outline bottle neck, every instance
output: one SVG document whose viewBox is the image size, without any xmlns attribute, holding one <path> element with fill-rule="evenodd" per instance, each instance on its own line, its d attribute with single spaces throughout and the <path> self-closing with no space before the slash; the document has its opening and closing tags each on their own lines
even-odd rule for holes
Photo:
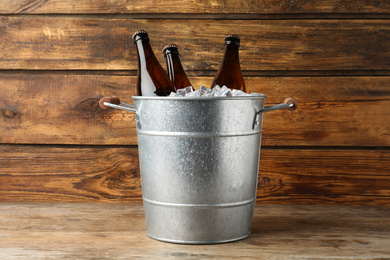
<svg viewBox="0 0 390 260">
<path fill-rule="evenodd" d="M 170 80 L 175 83 L 174 84 L 177 90 L 178 89 L 185 88 L 193 85 L 191 83 L 189 80 L 186 75 L 183 67 L 181 63 L 178 51 L 172 50 L 174 51 L 172 51 L 167 50 L 164 54 L 165 54 L 168 73 Z"/>
<path fill-rule="evenodd" d="M 149 40 L 148 38 L 142 38 L 137 40 L 136 40 L 135 44 L 136 43 L 138 55 L 140 63 L 139 64 L 145 65 L 145 60 L 148 59 L 152 58 L 155 59 L 155 56 L 150 45 Z"/>
<path fill-rule="evenodd" d="M 171 81 L 174 81 L 175 77 L 175 74 L 180 73 L 182 73 L 183 69 L 180 62 L 178 52 L 168 51 L 165 53 L 166 57 L 166 61 L 168 73 L 169 77 Z"/>
<path fill-rule="evenodd" d="M 230 62 L 234 61 L 239 62 L 239 46 L 234 43 L 228 43 L 230 44 L 226 44 L 225 47 L 224 57 L 223 58 L 224 62 L 228 61 Z"/>
</svg>

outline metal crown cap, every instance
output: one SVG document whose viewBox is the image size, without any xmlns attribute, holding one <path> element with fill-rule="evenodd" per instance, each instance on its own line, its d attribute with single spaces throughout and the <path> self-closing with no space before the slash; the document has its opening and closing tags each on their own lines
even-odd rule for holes
<svg viewBox="0 0 390 260">
<path fill-rule="evenodd" d="M 162 50 L 162 51 L 164 54 L 165 55 L 169 53 L 174 52 L 178 53 L 178 49 L 177 45 L 173 44 L 171 44 L 164 46 L 164 48 Z"/>
<path fill-rule="evenodd" d="M 229 44 L 234 43 L 239 46 L 240 44 L 240 37 L 238 35 L 234 34 L 229 34 L 231 35 L 226 36 L 225 41 L 226 44 Z"/>
<path fill-rule="evenodd" d="M 171 48 L 176 48 L 177 49 L 178 48 L 177 45 L 173 44 L 171 44 L 164 46 L 164 48 L 162 49 L 163 53 L 166 49 Z"/>
<path fill-rule="evenodd" d="M 231 38 L 236 38 L 236 39 L 240 40 L 240 37 L 238 35 L 234 34 L 230 34 L 226 36 L 226 39 Z"/>
<path fill-rule="evenodd" d="M 148 37 L 148 33 L 144 30 L 140 30 L 136 32 L 135 32 L 132 37 L 133 40 L 137 40 L 134 38 L 139 35 L 141 36 L 142 35 Z"/>
</svg>

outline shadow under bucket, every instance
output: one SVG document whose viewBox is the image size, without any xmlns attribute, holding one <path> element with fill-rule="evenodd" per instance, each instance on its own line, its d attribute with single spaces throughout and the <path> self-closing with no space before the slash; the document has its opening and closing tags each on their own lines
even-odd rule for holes
<svg viewBox="0 0 390 260">
<path fill-rule="evenodd" d="M 286 99 L 285 103 L 264 108 L 265 95 L 240 97 L 185 97 L 155 97 L 133 96 L 135 106 L 119 102 L 103 102 L 107 106 L 128 110 L 136 113 L 139 155 L 143 200 L 148 234 L 151 238 L 168 242 L 190 244 L 208 244 L 229 242 L 249 237 L 251 229 L 255 204 L 258 179 L 263 112 L 284 108 L 296 108 L 296 102 L 292 99 Z"/>
</svg>

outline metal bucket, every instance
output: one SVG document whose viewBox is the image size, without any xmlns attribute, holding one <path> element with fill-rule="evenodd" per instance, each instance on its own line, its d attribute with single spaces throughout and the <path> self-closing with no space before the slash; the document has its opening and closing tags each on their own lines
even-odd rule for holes
<svg viewBox="0 0 390 260">
<path fill-rule="evenodd" d="M 265 95 L 248 97 L 189 98 L 171 97 L 153 97 L 133 96 L 135 107 L 127 108 L 128 104 L 122 103 L 116 106 L 105 101 L 104 105 L 136 112 L 138 142 L 142 190 L 147 229 L 147 233 L 151 238 L 174 243 L 197 244 L 208 244 L 228 242 L 243 239 L 250 235 L 255 204 L 258 179 L 263 112 L 294 106 L 293 102 L 264 108 Z"/>
</svg>

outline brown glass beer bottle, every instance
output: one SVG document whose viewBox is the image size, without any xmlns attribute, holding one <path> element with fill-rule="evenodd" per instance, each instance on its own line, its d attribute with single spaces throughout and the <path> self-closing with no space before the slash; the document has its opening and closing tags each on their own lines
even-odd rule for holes
<svg viewBox="0 0 390 260">
<path fill-rule="evenodd" d="M 168 96 L 172 92 L 176 92 L 173 84 L 155 56 L 153 51 L 150 45 L 149 41 L 148 32 L 142 30 L 135 33 L 132 37 L 135 43 L 137 51 L 138 57 L 137 87 L 138 95 L 145 96 Z"/>
<path fill-rule="evenodd" d="M 165 46 L 162 51 L 163 51 L 165 59 L 166 59 L 167 70 L 169 79 L 173 82 L 176 89 L 183 89 L 187 87 L 193 87 L 191 83 L 186 75 L 180 60 L 179 55 L 178 47 L 174 44 L 170 44 L 170 45 Z"/>
<path fill-rule="evenodd" d="M 239 54 L 240 38 L 236 35 L 228 35 L 225 39 L 225 49 L 223 59 L 218 71 L 213 81 L 211 88 L 215 87 L 217 84 L 221 87 L 225 85 L 227 87 L 231 89 L 237 89 L 246 92 L 245 84 L 240 66 L 239 58 Z"/>
</svg>

